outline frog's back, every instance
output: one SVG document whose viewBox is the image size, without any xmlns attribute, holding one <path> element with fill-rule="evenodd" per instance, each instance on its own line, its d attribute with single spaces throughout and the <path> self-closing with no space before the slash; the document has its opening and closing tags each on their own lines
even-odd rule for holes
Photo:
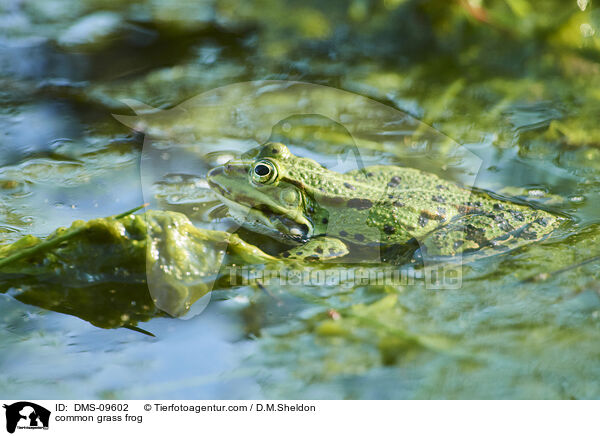
<svg viewBox="0 0 600 436">
<path fill-rule="evenodd" d="M 374 203 L 371 213 L 370 224 L 375 225 L 381 224 L 382 236 L 382 243 L 400 243 L 412 238 L 426 234 L 463 213 L 471 202 L 472 192 L 433 174 L 411 168 L 392 166 L 379 165 L 349 172 L 345 174 L 357 182 L 366 184 L 373 194 Z"/>
<path fill-rule="evenodd" d="M 358 182 L 366 182 L 379 189 L 381 198 L 373 207 L 369 224 L 379 227 L 382 236 L 380 242 L 387 244 L 403 243 L 413 237 L 425 248 L 430 257 L 447 257 L 470 252 L 480 251 L 488 248 L 496 252 L 507 251 L 544 238 L 557 228 L 563 219 L 541 209 L 505 200 L 496 199 L 484 192 L 468 190 L 433 174 L 410 168 L 387 166 L 375 166 L 353 171 L 346 174 Z"/>
</svg>

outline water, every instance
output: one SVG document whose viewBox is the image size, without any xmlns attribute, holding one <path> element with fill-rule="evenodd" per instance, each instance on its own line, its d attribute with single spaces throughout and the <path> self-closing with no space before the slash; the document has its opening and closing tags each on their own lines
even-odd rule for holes
<svg viewBox="0 0 600 436">
<path fill-rule="evenodd" d="M 0 126 L 0 236 L 5 244 L 27 235 L 44 236 L 72 222 L 116 214 L 150 200 L 151 207 L 183 211 L 200 227 L 235 230 L 201 182 L 209 168 L 270 138 L 285 140 L 294 151 L 340 171 L 374 163 L 401 164 L 431 171 L 452 180 L 540 204 L 568 217 L 570 222 L 549 239 L 505 255 L 481 259 L 464 266 L 461 289 L 432 291 L 423 285 L 305 286 L 226 286 L 216 291 L 206 311 L 190 319 L 172 319 L 150 309 L 137 325 L 156 337 L 121 328 L 99 328 L 101 316 L 120 318 L 121 305 L 111 312 L 110 290 L 74 289 L 62 283 L 44 283 L 34 298 L 22 303 L 23 287 L 38 285 L 23 278 L 20 287 L 13 279 L 0 296 L 0 395 L 5 398 L 599 398 L 600 262 L 592 262 L 532 283 L 524 279 L 572 266 L 599 254 L 600 134 L 595 123 L 599 114 L 598 36 L 580 33 L 580 21 L 595 25 L 593 5 L 582 13 L 574 2 L 550 1 L 523 18 L 498 2 L 485 2 L 490 25 L 473 20 L 459 2 L 374 2 L 366 9 L 359 2 L 303 3 L 299 13 L 289 14 L 297 2 L 249 2 L 235 8 L 223 0 L 189 9 L 181 2 L 144 2 L 101 9 L 100 2 L 53 0 L 37 4 L 9 1 L 0 6 Z M 296 94 L 277 94 L 277 82 L 239 87 L 238 83 L 258 80 L 289 80 L 327 85 L 316 112 L 279 117 L 281 109 L 307 104 Z M 129 284 L 119 284 L 119 304 L 143 301 L 143 291 Z M 149 149 L 160 164 L 150 165 L 141 158 Z M 161 116 L 142 116 L 154 106 L 164 110 Z M 361 95 L 356 104 L 338 89 Z M 267 244 L 261 238 L 240 231 L 254 243 Z M 325 114 L 340 114 L 341 124 Z M 396 110 L 418 116 L 420 123 Z M 129 127 L 152 133 L 145 137 Z"/>
</svg>

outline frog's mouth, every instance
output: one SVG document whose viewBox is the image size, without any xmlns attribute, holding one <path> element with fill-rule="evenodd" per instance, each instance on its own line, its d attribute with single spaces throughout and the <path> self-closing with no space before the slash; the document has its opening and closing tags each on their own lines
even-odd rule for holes
<svg viewBox="0 0 600 436">
<path fill-rule="evenodd" d="M 250 164 L 245 162 L 231 162 L 213 169 L 206 175 L 209 186 L 228 208 L 231 216 L 240 224 L 258 233 L 266 234 L 283 242 L 306 243 L 312 235 L 313 227 L 311 222 L 304 214 L 302 209 L 287 209 L 276 202 L 272 191 L 262 189 L 253 185 L 248 178 Z"/>
</svg>

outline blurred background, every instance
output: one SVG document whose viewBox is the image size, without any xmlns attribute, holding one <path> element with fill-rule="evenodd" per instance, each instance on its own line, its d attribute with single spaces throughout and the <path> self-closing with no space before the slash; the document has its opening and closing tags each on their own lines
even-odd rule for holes
<svg viewBox="0 0 600 436">
<path fill-rule="evenodd" d="M 469 265 L 462 290 L 435 294 L 417 287 L 367 287 L 352 289 L 275 289 L 276 300 L 250 287 L 230 289 L 201 316 L 185 322 L 147 315 L 142 326 L 156 334 L 159 340 L 128 331 L 96 329 L 121 325 L 120 312 L 107 321 L 105 312 L 80 313 L 69 295 L 51 294 L 62 303 L 18 302 L 23 289 L 11 281 L 0 296 L 0 395 L 6 398 L 539 398 L 599 398 L 600 270 L 595 262 L 540 283 L 524 285 L 519 281 L 531 275 L 564 267 L 598 254 L 600 201 L 600 7 L 591 0 L 359 0 L 344 1 L 282 0 L 138 0 L 1 0 L 0 5 L 0 236 L 4 245 L 29 234 L 43 236 L 74 221 L 119 213 L 143 202 L 139 170 L 142 138 L 110 114 L 134 115 L 124 99 L 138 100 L 137 107 L 171 108 L 198 94 L 238 82 L 271 79 L 316 83 L 360 94 L 412 115 L 475 153 L 482 162 L 478 187 L 496 190 L 514 188 L 513 195 L 548 203 L 570 218 L 572 224 L 557 239 L 506 258 Z M 400 154 L 379 150 L 375 157 L 389 163 L 401 163 Z M 332 325 L 331 309 L 341 314 L 345 323 Z M 74 317 L 41 309 L 54 305 Z M 97 306 L 109 312 L 110 304 Z"/>
</svg>

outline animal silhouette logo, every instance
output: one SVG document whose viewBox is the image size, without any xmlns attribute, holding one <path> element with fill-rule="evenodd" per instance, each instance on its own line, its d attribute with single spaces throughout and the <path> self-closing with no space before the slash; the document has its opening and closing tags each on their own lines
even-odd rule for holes
<svg viewBox="0 0 600 436">
<path fill-rule="evenodd" d="M 6 428 L 9 433 L 14 433 L 17 428 L 22 429 L 48 429 L 50 416 L 51 412 L 45 408 L 34 403 L 22 401 L 8 405 L 4 405 L 6 417 Z"/>
</svg>

